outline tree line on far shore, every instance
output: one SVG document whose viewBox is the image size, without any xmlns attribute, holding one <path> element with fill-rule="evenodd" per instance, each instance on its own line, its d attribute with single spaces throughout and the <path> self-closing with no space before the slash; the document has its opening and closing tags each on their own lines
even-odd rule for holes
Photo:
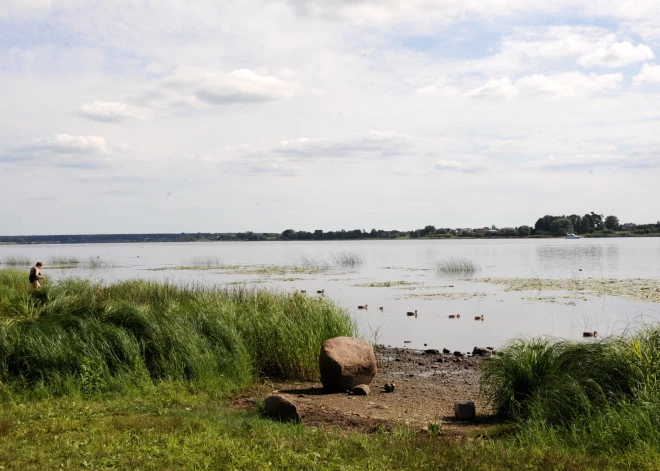
<svg viewBox="0 0 660 471">
<path fill-rule="evenodd" d="M 257 233 L 252 231 L 233 233 L 174 233 L 128 234 L 58 235 L 18 236 L 0 236 L 0 243 L 10 244 L 63 243 L 161 242 L 222 241 L 305 240 L 339 240 L 421 238 L 489 238 L 514 237 L 543 237 L 564 236 L 571 233 L 596 237 L 660 235 L 660 222 L 647 224 L 620 223 L 619 218 L 613 215 L 606 216 L 592 212 L 581 216 L 576 214 L 556 216 L 548 215 L 539 218 L 533 226 L 523 225 L 516 227 L 498 227 L 494 225 L 481 228 L 437 228 L 430 224 L 423 228 L 408 231 L 373 229 L 369 231 L 362 229 L 330 231 L 317 230 L 313 232 L 288 229 L 280 233 Z"/>
</svg>

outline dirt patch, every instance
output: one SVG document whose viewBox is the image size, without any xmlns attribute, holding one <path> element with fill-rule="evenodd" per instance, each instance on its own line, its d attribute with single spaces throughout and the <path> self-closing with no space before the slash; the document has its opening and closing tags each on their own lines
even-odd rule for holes
<svg viewBox="0 0 660 471">
<path fill-rule="evenodd" d="M 244 396 L 235 399 L 231 405 L 238 408 L 249 408 L 270 394 L 277 393 L 286 396 L 297 404 L 304 423 L 313 426 L 329 425 L 369 432 L 383 428 L 390 429 L 395 425 L 405 425 L 418 429 L 426 429 L 429 424 L 439 424 L 442 435 L 473 435 L 485 429 L 492 421 L 490 408 L 479 393 L 478 382 L 479 378 L 478 367 L 484 358 L 468 356 L 457 358 L 452 354 L 425 353 L 417 350 L 379 346 L 376 350 L 380 370 L 370 385 L 371 393 L 367 396 L 354 396 L 346 393 L 326 394 L 320 383 L 305 382 L 291 383 L 264 383 L 257 385 Z M 456 401 L 474 400 L 477 410 L 477 420 L 469 422 L 459 422 L 454 419 L 454 406 Z M 394 382 L 396 386 L 394 392 L 386 393 L 383 385 Z"/>
</svg>

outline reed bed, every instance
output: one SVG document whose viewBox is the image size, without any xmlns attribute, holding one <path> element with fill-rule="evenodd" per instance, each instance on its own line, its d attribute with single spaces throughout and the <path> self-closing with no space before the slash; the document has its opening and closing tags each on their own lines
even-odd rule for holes
<svg viewBox="0 0 660 471">
<path fill-rule="evenodd" d="M 0 263 L 6 266 L 14 267 L 17 266 L 24 266 L 28 267 L 32 265 L 32 263 L 37 263 L 31 261 L 28 257 L 24 256 L 9 256 L 1 261 Z"/>
<path fill-rule="evenodd" d="M 75 267 L 81 264 L 81 260 L 74 256 L 53 256 L 48 260 L 48 265 L 53 266 Z"/>
<path fill-rule="evenodd" d="M 157 380 L 182 380 L 198 386 L 227 390 L 243 387 L 259 377 L 307 380 L 317 380 L 319 347 L 328 338 L 343 335 L 355 335 L 356 328 L 348 313 L 326 298 L 315 298 L 241 287 L 211 288 L 193 284 L 181 286 L 170 283 L 135 280 L 106 284 L 71 277 L 55 284 L 46 282 L 41 290 L 31 290 L 22 271 L 6 269 L 0 271 L 0 383 L 18 388 L 40 389 L 55 393 L 122 389 L 127 386 Z"/>
<path fill-rule="evenodd" d="M 304 254 L 301 255 L 295 260 L 294 265 L 297 268 L 305 269 L 315 271 L 325 271 L 331 269 L 332 265 L 328 261 L 323 258 L 318 257 L 314 257 Z"/>
<path fill-rule="evenodd" d="M 363 260 L 362 256 L 358 253 L 354 252 L 343 252 L 333 256 L 333 261 L 335 266 L 347 268 L 354 268 L 359 266 L 363 264 Z"/>
<path fill-rule="evenodd" d="M 545 338 L 515 340 L 484 364 L 481 379 L 482 390 L 491 401 L 500 416 L 519 422 L 516 439 L 527 446 L 568 446 L 582 450 L 608 453 L 634 450 L 659 449 L 660 440 L 660 325 L 638 327 L 625 335 L 593 341 L 577 342 Z"/>
<path fill-rule="evenodd" d="M 188 262 L 184 262 L 185 265 L 194 267 L 195 268 L 220 268 L 224 266 L 223 260 L 215 255 L 211 256 L 197 256 Z"/>
<path fill-rule="evenodd" d="M 448 259 L 436 262 L 436 271 L 438 274 L 461 275 L 466 275 L 473 274 L 481 270 L 481 267 L 475 263 L 465 258 L 450 258 Z"/>
</svg>

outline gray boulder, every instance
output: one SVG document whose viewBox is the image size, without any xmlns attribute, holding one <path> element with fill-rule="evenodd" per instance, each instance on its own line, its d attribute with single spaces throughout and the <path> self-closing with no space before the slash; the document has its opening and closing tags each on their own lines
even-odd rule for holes
<svg viewBox="0 0 660 471">
<path fill-rule="evenodd" d="M 377 371 L 377 364 L 372 345 L 367 342 L 352 337 L 338 337 L 328 340 L 322 345 L 319 362 L 321 379 L 324 388 L 330 392 L 342 392 L 350 390 L 359 385 L 368 385 L 373 379 Z"/>
</svg>

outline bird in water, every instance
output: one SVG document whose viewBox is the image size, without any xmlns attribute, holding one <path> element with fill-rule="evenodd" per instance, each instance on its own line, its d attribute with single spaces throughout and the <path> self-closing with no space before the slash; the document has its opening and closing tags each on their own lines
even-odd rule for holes
<svg viewBox="0 0 660 471">
<path fill-rule="evenodd" d="M 458 319 L 460 318 L 460 314 L 452 314 L 448 316 L 450 319 L 454 319 L 454 318 Z"/>
<path fill-rule="evenodd" d="M 599 334 L 595 331 L 591 332 L 585 332 L 583 333 L 583 337 L 597 337 L 598 335 Z"/>
<path fill-rule="evenodd" d="M 483 314 L 479 316 L 475 316 L 475 320 L 479 321 L 479 320 L 483 321 L 484 319 L 484 318 Z"/>
<path fill-rule="evenodd" d="M 320 290 L 317 290 L 317 294 L 325 295 L 324 294 L 324 289 Z"/>
<path fill-rule="evenodd" d="M 418 313 L 417 315 L 417 310 L 413 311 L 415 312 L 407 312 L 407 316 L 412 316 L 417 317 Z"/>
<path fill-rule="evenodd" d="M 384 307 L 382 305 L 379 309 L 380 311 L 384 311 Z"/>
<path fill-rule="evenodd" d="M 364 310 L 368 309 L 368 305 L 364 304 L 366 305 L 362 305 L 358 306 L 358 309 L 364 309 Z"/>
</svg>

